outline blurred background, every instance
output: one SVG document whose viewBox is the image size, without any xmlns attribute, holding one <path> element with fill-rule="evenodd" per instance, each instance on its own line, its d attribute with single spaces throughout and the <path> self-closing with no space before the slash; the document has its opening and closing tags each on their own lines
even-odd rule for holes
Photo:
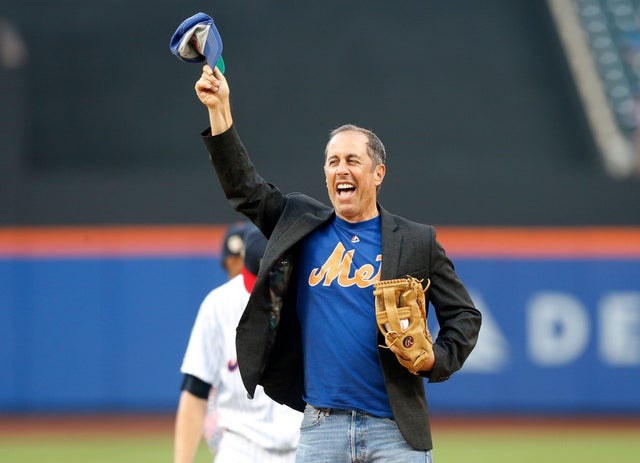
<svg viewBox="0 0 640 463">
<path fill-rule="evenodd" d="M 323 151 L 329 130 L 347 122 L 373 129 L 387 146 L 389 170 L 379 198 L 386 209 L 416 221 L 433 224 L 485 318 L 480 340 L 465 368 L 445 384 L 427 386 L 431 408 L 443 414 L 508 414 L 640 415 L 640 162 L 636 142 L 639 117 L 640 41 L 637 0 L 506 0 L 441 2 L 430 0 L 325 2 L 261 1 L 32 0 L 2 3 L 0 24 L 0 414 L 25 414 L 59 412 L 174 412 L 179 394 L 179 367 L 200 300 L 224 279 L 219 250 L 225 227 L 241 218 L 225 200 L 198 134 L 207 126 L 206 112 L 192 91 L 201 66 L 182 63 L 169 52 L 169 39 L 182 20 L 201 10 L 212 15 L 221 33 L 236 125 L 262 175 L 285 191 L 302 191 L 328 203 L 322 171 Z"/>
</svg>

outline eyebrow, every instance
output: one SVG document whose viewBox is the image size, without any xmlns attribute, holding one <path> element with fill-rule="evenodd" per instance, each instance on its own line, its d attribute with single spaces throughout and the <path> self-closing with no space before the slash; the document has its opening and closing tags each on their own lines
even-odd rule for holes
<svg viewBox="0 0 640 463">
<path fill-rule="evenodd" d="M 349 153 L 343 156 L 347 159 L 357 158 L 360 159 L 362 156 L 360 154 L 354 153 Z M 331 159 L 338 158 L 341 156 L 337 154 L 327 155 L 327 160 Z"/>
</svg>

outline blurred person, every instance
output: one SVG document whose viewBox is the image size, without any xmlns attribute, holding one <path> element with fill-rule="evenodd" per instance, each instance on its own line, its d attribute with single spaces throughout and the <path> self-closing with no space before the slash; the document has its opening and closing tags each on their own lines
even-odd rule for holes
<svg viewBox="0 0 640 463">
<path fill-rule="evenodd" d="M 25 42 L 17 28 L 13 22 L 6 18 L 0 17 L 0 68 L 5 68 L 11 70 L 19 69 L 26 65 L 28 58 L 28 50 Z"/>
<path fill-rule="evenodd" d="M 249 222 L 244 221 L 231 224 L 226 229 L 222 244 L 220 262 L 227 275 L 229 280 L 240 274 L 244 265 L 244 235 L 247 231 L 249 227 L 256 227 Z M 215 453 L 219 439 L 219 432 L 217 418 L 216 399 L 215 401 L 216 391 L 212 388 L 210 394 L 207 411 L 203 427 L 203 435 L 206 442 L 212 452 Z"/>
<path fill-rule="evenodd" d="M 248 227 L 248 223 L 246 222 L 231 224 L 227 229 L 224 236 L 221 254 L 221 264 L 230 279 L 238 275 L 241 271 L 244 265 L 242 253 L 244 249 L 244 233 Z"/>
<path fill-rule="evenodd" d="M 252 401 L 248 399 L 239 374 L 235 346 L 235 328 L 249 298 L 267 241 L 253 225 L 246 229 L 244 237 L 244 265 L 239 274 L 207 295 L 201 305 L 193 327 L 181 368 L 183 375 L 182 390 L 176 415 L 174 445 L 174 463 L 192 463 L 200 443 L 209 400 L 214 411 L 216 432 L 207 443 L 215 454 L 213 461 L 217 463 L 290 463 L 294 461 L 302 414 L 269 399 L 260 388 Z"/>
<path fill-rule="evenodd" d="M 222 187 L 232 206 L 251 220 L 269 240 L 252 295 L 237 328 L 236 346 L 242 378 L 250 396 L 262 385 L 270 398 L 304 412 L 296 462 L 432 462 L 432 443 L 424 378 L 432 383 L 445 381 L 461 367 L 476 344 L 482 318 L 435 234 L 434 228 L 391 214 L 377 203 L 377 194 L 386 173 L 384 145 L 372 131 L 347 124 L 331 132 L 325 149 L 324 172 L 331 207 L 300 193 L 284 194 L 257 173 L 233 123 L 228 82 L 219 70 L 205 65 L 195 87 L 198 98 L 208 109 L 210 127 L 201 134 Z M 412 374 L 396 359 L 397 347 L 387 349 L 376 325 L 373 289 L 375 282 L 410 276 L 432 283 L 428 295 L 440 325 L 432 354 L 417 375 Z"/>
</svg>

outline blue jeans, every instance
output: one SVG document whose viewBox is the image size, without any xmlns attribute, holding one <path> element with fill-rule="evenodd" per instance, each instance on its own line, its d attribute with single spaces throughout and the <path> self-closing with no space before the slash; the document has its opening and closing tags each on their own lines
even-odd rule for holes
<svg viewBox="0 0 640 463">
<path fill-rule="evenodd" d="M 320 409 L 307 405 L 304 412 L 296 456 L 296 463 L 371 463 L 375 462 L 394 463 L 432 463 L 432 451 L 417 451 L 407 443 L 401 434 L 394 420 L 376 417 L 361 411 L 349 411 L 330 409 Z"/>
</svg>

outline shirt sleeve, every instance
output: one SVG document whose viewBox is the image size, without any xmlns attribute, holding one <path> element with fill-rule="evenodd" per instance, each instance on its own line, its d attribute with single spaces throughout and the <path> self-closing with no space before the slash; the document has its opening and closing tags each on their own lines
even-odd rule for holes
<svg viewBox="0 0 640 463">
<path fill-rule="evenodd" d="M 211 384 L 214 388 L 218 387 L 219 379 L 219 364 L 222 358 L 223 347 L 221 344 L 221 338 L 218 333 L 219 329 L 216 323 L 214 294 L 210 293 L 203 301 L 201 305 L 192 330 L 181 368 L 181 373 L 195 376 L 206 383 Z"/>
</svg>

